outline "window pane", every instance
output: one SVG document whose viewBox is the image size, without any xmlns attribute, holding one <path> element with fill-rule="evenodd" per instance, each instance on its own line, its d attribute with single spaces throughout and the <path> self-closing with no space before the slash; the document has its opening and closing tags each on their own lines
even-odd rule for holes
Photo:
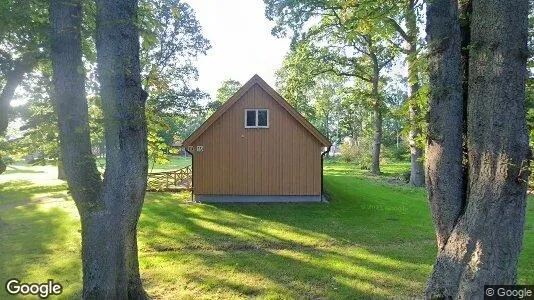
<svg viewBox="0 0 534 300">
<path fill-rule="evenodd" d="M 248 110 L 246 113 L 246 125 L 249 126 L 256 126 L 256 111 L 252 110 Z"/>
<path fill-rule="evenodd" d="M 268 123 L 267 118 L 267 110 L 258 110 L 258 126 L 266 127 Z"/>
</svg>

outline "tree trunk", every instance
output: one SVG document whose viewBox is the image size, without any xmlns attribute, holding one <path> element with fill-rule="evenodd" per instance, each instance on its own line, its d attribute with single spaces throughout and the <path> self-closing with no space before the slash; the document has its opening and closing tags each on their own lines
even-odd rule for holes
<svg viewBox="0 0 534 300">
<path fill-rule="evenodd" d="M 16 88 L 20 83 L 22 81 L 24 72 L 22 72 L 19 70 L 15 69 L 7 75 L 7 80 L 5 86 L 4 86 L 0 95 L 0 135 L 4 135 L 8 126 L 8 118 L 10 110 L 10 102 L 14 95 Z"/>
<path fill-rule="evenodd" d="M 406 52 L 406 60 L 408 68 L 408 80 L 410 88 L 409 113 L 410 122 L 409 143 L 411 158 L 410 184 L 417 186 L 425 186 L 425 178 L 423 160 L 423 150 L 418 143 L 422 133 L 421 126 L 422 121 L 420 115 L 420 111 L 418 101 L 420 87 L 418 70 L 415 66 L 415 61 L 417 58 L 417 52 L 418 34 L 416 14 L 413 0 L 409 2 L 406 12 L 406 20 L 407 36 L 410 40 L 407 40 L 408 48 Z"/>
<path fill-rule="evenodd" d="M 462 130 L 463 108 L 460 62 L 460 26 L 458 20 L 458 8 L 454 1 L 442 0 L 437 0 L 430 3 L 427 8 L 427 32 L 429 40 L 429 64 L 430 90 L 428 120 L 428 131 L 426 161 L 426 179 L 429 201 L 436 232 L 438 252 L 439 257 L 447 244 L 452 231 L 463 207 L 464 198 L 463 187 L 462 146 Z M 458 279 L 456 274 L 444 274 L 438 258 L 426 287 L 427 297 L 446 298 L 455 296 L 458 288 Z"/>
<path fill-rule="evenodd" d="M 7 166 L 4 162 L 0 156 L 0 174 L 2 174 L 6 171 L 7 167 Z"/>
<path fill-rule="evenodd" d="M 421 135 L 421 131 L 418 129 L 412 128 L 409 133 L 410 154 L 410 176 L 409 183 L 414 186 L 421 187 L 425 186 L 425 179 L 423 159 L 423 149 L 416 144 L 417 138 Z M 415 115 L 419 112 L 413 112 L 410 107 L 411 114 Z"/>
<path fill-rule="evenodd" d="M 10 108 L 10 103 L 14 96 L 16 88 L 19 86 L 23 79 L 24 74 L 31 71 L 36 61 L 35 54 L 31 53 L 27 53 L 18 61 L 14 63 L 14 69 L 6 75 L 7 78 L 6 83 L 3 88 L 0 94 L 0 136 L 3 136 L 5 134 L 8 124 Z"/>
<path fill-rule="evenodd" d="M 372 154 L 372 158 L 371 173 L 374 175 L 380 175 L 380 153 L 381 149 L 382 131 L 382 123 L 383 119 L 382 114 L 380 107 L 374 106 L 374 120 L 375 124 L 373 142 Z"/>
<path fill-rule="evenodd" d="M 64 168 L 63 163 L 61 159 L 58 159 L 57 163 L 58 171 L 58 177 L 56 177 L 60 180 L 66 180 L 66 177 Z"/>
<path fill-rule="evenodd" d="M 380 175 L 380 157 L 382 137 L 382 125 L 383 121 L 381 100 L 378 88 L 379 82 L 379 73 L 378 60 L 375 54 L 371 52 L 371 56 L 373 63 L 373 68 L 374 72 L 372 82 L 373 107 L 374 117 L 374 126 L 375 124 L 374 132 L 372 153 L 372 157 L 371 174 L 376 175 Z M 370 48 L 372 48 L 370 44 Z"/>
<path fill-rule="evenodd" d="M 120 273 L 121 281 L 125 282 L 127 287 L 126 291 L 132 298 L 145 298 L 145 293 L 142 288 L 138 267 L 138 252 L 135 232 L 145 195 L 148 166 L 147 139 L 147 126 L 145 112 L 145 102 L 148 95 L 141 87 L 139 51 L 139 33 L 137 27 L 137 8 L 138 2 L 134 0 L 123 1 L 97 0 L 97 49 L 98 73 L 101 86 L 101 94 L 104 116 L 106 151 L 106 165 L 104 201 L 110 205 L 117 202 L 121 204 L 115 211 L 120 212 L 124 226 L 124 249 L 126 272 Z"/>
<path fill-rule="evenodd" d="M 463 108 L 460 73 L 460 43 L 457 7 L 454 1 L 437 0 L 428 5 L 427 16 L 427 32 L 429 40 L 429 62 L 430 90 L 428 120 L 428 134 L 426 158 L 426 176 L 429 201 L 437 234 L 438 248 L 442 248 L 445 244 L 462 207 L 463 197 L 462 148 L 462 124 Z"/>
<path fill-rule="evenodd" d="M 148 298 L 142 286 L 139 271 L 136 227 L 131 226 L 138 221 L 131 214 L 127 219 L 119 211 L 101 215 L 94 214 L 82 219 L 82 245 L 84 276 L 84 299 L 144 299 Z"/>
<path fill-rule="evenodd" d="M 429 196 L 438 237 L 438 255 L 434 269 L 427 284 L 426 297 L 470 299 L 484 297 L 483 286 L 490 284 L 515 284 L 516 278 L 517 262 L 521 247 L 523 230 L 530 154 L 524 106 L 524 87 L 526 75 L 528 0 L 518 0 L 507 2 L 497 0 L 473 1 L 471 28 L 471 44 L 469 54 L 469 70 L 467 128 L 468 178 L 463 177 L 461 166 L 462 132 L 462 96 L 460 44 L 460 30 L 457 8 L 451 1 L 439 0 L 430 3 L 428 10 L 428 30 L 431 50 L 431 62 L 430 69 L 431 87 L 427 175 Z M 464 193 L 462 186 L 464 180 L 468 181 L 468 193 Z M 443 109 L 449 104 L 449 114 Z"/>
<path fill-rule="evenodd" d="M 52 0 L 50 6 L 50 15 L 52 27 L 52 57 L 60 136 L 61 158 L 64 164 L 67 181 L 81 217 L 82 229 L 83 299 L 141 299 L 146 298 L 140 279 L 137 253 L 136 228 L 145 195 L 147 171 L 147 154 L 145 104 L 147 94 L 141 89 L 140 80 L 139 45 L 139 34 L 136 27 L 137 17 L 137 1 L 97 1 L 97 42 L 98 70 L 103 105 L 106 148 L 106 172 L 102 183 L 91 149 L 84 81 L 80 36 L 81 16 L 81 0 L 60 1 Z"/>
<path fill-rule="evenodd" d="M 52 28 L 51 35 L 51 55 L 54 73 L 53 78 L 55 89 L 56 106 L 58 118 L 61 159 L 63 163 L 69 187 L 81 213 L 85 213 L 86 209 L 92 208 L 96 209 L 103 206 L 100 199 L 101 189 L 101 180 L 91 150 L 88 121 L 88 111 L 85 93 L 85 75 L 82 71 L 83 69 L 80 31 L 82 14 L 80 0 L 55 0 L 50 2 L 50 19 Z"/>
<path fill-rule="evenodd" d="M 82 233 L 82 251 L 83 273 L 83 299 L 125 299 L 127 294 L 127 287 L 125 281 L 126 275 L 125 257 L 124 232 L 120 223 L 120 216 L 117 220 L 109 211 L 91 214 L 86 212 L 81 213 Z"/>
</svg>

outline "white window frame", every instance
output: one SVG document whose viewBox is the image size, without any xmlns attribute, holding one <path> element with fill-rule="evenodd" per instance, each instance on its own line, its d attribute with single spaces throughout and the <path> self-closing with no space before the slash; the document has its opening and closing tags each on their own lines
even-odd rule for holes
<svg viewBox="0 0 534 300">
<path fill-rule="evenodd" d="M 245 109 L 244 114 L 244 122 L 245 128 L 269 128 L 270 122 L 270 113 L 269 109 L 261 108 L 257 108 L 259 109 Z M 267 113 L 267 125 L 265 126 L 258 126 L 258 111 L 266 111 Z M 255 113 L 255 125 L 253 126 L 248 126 L 247 123 L 247 115 L 249 111 L 254 111 Z"/>
</svg>

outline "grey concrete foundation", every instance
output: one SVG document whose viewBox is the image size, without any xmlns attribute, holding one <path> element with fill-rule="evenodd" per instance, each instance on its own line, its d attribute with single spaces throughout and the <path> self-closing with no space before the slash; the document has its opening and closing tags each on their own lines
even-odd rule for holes
<svg viewBox="0 0 534 300">
<path fill-rule="evenodd" d="M 311 195 L 293 196 L 295 195 L 287 196 L 260 196 L 238 195 L 194 195 L 194 200 L 198 202 L 215 203 L 289 203 L 312 202 L 321 202 L 321 195 Z"/>
</svg>

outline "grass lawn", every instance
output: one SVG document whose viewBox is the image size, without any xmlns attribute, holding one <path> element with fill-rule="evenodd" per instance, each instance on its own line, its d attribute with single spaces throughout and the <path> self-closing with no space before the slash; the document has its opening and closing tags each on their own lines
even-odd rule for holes
<svg viewBox="0 0 534 300">
<path fill-rule="evenodd" d="M 139 224 L 140 266 L 145 288 L 156 299 L 232 299 L 256 297 L 269 299 L 306 298 L 354 298 L 421 297 L 426 278 L 431 270 L 436 253 L 433 229 L 424 189 L 393 185 L 380 178 L 371 178 L 354 166 L 340 163 L 326 163 L 325 168 L 325 182 L 331 201 L 327 204 L 227 204 L 213 205 L 188 203 L 190 194 L 148 193 Z M 43 282 L 51 277 L 64 286 L 62 298 L 80 298 L 81 272 L 79 222 L 76 208 L 67 193 L 65 183 L 54 179 L 56 170 L 53 166 L 28 167 L 16 166 L 0 177 L 0 281 L 3 285 L 8 278 L 16 277 L 26 282 Z M 523 251 L 520 259 L 519 282 L 534 284 L 534 199 L 529 199 Z M 384 165 L 384 174 L 395 175 L 407 169 L 407 164 Z M 3 287 L 0 291 L 0 299 L 7 297 Z"/>
</svg>

